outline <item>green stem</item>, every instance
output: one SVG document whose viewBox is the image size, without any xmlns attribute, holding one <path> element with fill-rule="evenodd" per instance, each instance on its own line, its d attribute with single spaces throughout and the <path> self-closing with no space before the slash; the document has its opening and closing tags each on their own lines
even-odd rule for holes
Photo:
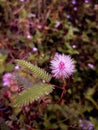
<svg viewBox="0 0 98 130">
<path fill-rule="evenodd" d="M 96 108 L 98 111 L 98 105 L 93 98 L 92 98 L 88 96 L 86 97 L 89 101 L 93 102 L 92 103 Z"/>
<path fill-rule="evenodd" d="M 66 92 L 66 80 L 63 78 L 64 83 L 62 87 L 62 93 L 60 99 L 59 104 L 62 104 L 63 99 L 64 95 Z"/>
</svg>

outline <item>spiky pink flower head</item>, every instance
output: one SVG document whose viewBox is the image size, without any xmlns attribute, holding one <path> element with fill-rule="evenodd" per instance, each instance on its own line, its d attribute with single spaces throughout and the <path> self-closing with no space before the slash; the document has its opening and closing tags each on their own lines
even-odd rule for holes
<svg viewBox="0 0 98 130">
<path fill-rule="evenodd" d="M 75 65 L 73 59 L 71 59 L 71 57 L 67 55 L 62 54 L 58 54 L 58 52 L 51 61 L 50 64 L 51 62 L 51 66 L 50 67 L 52 71 L 53 76 L 56 78 L 69 78 L 75 70 Z"/>
</svg>

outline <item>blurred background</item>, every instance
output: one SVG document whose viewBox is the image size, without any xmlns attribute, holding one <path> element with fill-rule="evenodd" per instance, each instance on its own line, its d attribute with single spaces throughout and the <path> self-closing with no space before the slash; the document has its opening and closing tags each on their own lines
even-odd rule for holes
<svg viewBox="0 0 98 130">
<path fill-rule="evenodd" d="M 12 130 L 75 130 L 98 130 L 98 0 L 0 0 L 0 119 L 1 125 L 0 123 L 1 130 L 6 130 L 10 128 Z M 56 53 L 63 53 L 71 56 L 75 61 L 76 67 L 76 71 L 73 76 L 68 91 L 65 96 L 66 103 L 62 105 L 52 104 L 45 106 L 36 107 L 36 105 L 28 108 L 26 113 L 23 113 L 17 116 L 14 113 L 10 105 L 10 101 L 7 97 L 8 93 L 5 94 L 4 91 L 2 93 L 2 89 L 6 89 L 2 82 L 3 75 L 9 72 L 13 72 L 15 68 L 15 59 L 24 59 L 33 63 L 44 69 L 50 73 L 49 65 L 51 59 Z M 51 94 L 49 98 L 53 98 L 53 100 L 57 100 L 59 97 L 55 91 L 52 96 Z M 37 114 L 39 116 L 33 116 Z"/>
</svg>

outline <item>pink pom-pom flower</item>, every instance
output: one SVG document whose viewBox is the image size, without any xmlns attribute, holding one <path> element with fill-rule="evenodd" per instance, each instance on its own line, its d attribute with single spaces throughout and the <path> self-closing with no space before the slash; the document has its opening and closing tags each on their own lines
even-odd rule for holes
<svg viewBox="0 0 98 130">
<path fill-rule="evenodd" d="M 68 78 L 72 75 L 75 70 L 75 64 L 73 60 L 70 56 L 62 54 L 58 54 L 58 52 L 51 61 L 50 60 L 51 66 L 50 67 L 52 71 L 52 75 L 56 78 Z"/>
</svg>

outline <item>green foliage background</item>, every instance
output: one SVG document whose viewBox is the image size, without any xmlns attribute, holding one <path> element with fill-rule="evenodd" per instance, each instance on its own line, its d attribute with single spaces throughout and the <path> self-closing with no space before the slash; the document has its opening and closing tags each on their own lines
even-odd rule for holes
<svg viewBox="0 0 98 130">
<path fill-rule="evenodd" d="M 6 121 L 8 125 L 10 124 L 18 129 L 24 128 L 25 129 L 30 128 L 34 128 L 39 130 L 43 129 L 44 130 L 60 129 L 64 130 L 68 129 L 75 129 L 79 124 L 79 119 L 85 119 L 89 120 L 93 123 L 96 130 L 98 129 L 98 76 L 98 0 L 91 0 L 87 3 L 81 0 L 77 0 L 75 5 L 72 4 L 72 1 L 62 0 L 27 0 L 23 2 L 19 0 L 0 0 L 0 80 L 0 88 L 2 88 L 2 77 L 4 73 L 9 72 L 13 72 L 14 68 L 15 59 L 24 59 L 44 69 L 48 72 L 50 72 L 49 66 L 49 62 L 56 52 L 62 53 L 70 55 L 75 59 L 76 65 L 76 71 L 73 77 L 73 82 L 70 83 L 70 87 L 65 97 L 66 103 L 60 106 L 56 104 L 53 104 L 45 106 L 37 106 L 36 108 L 36 103 L 34 104 L 35 106 L 30 106 L 30 111 L 23 113 L 18 117 L 12 113 Z M 33 115 L 32 119 L 30 116 L 30 122 L 26 122 L 26 117 L 33 114 L 38 114 L 39 119 L 35 119 Z M 54 89 L 53 95 L 50 95 L 53 100 L 58 100 L 59 96 Z M 0 102 L 0 107 L 5 106 L 9 106 L 9 102 L 4 98 L 4 103 Z M 33 52 L 32 47 L 37 47 L 39 51 Z M 95 66 L 93 67 L 89 67 L 89 63 Z M 15 120 L 17 125 L 12 125 Z M 74 7 L 78 7 L 75 12 Z M 2 93 L 0 98 L 3 98 Z"/>
</svg>

